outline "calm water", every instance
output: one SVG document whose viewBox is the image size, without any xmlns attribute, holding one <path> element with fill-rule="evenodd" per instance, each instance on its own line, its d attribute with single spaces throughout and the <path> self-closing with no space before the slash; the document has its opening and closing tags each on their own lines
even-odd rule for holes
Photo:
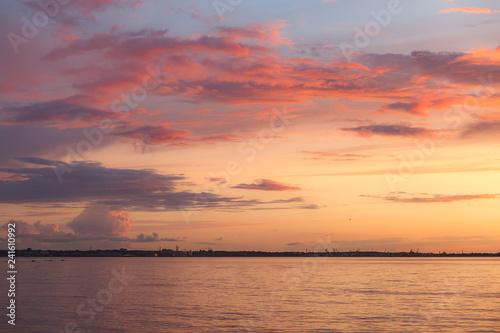
<svg viewBox="0 0 500 333">
<path fill-rule="evenodd" d="M 17 304 L 17 324 L 14 330 L 7 324 L 5 313 L 0 328 L 1 332 L 65 332 L 66 325 L 77 327 L 74 332 L 141 332 L 434 332 L 500 332 L 500 259 L 472 259 L 320 258 L 78 258 L 53 259 L 36 258 L 34 263 L 29 259 L 18 259 Z M 92 319 L 88 301 L 96 298 L 106 305 L 96 302 L 99 310 Z M 136 278 L 121 282 L 113 275 L 113 270 Z M 5 295 L 8 286 L 2 280 L 1 295 Z M 0 298 L 4 309 L 6 296 Z"/>
</svg>

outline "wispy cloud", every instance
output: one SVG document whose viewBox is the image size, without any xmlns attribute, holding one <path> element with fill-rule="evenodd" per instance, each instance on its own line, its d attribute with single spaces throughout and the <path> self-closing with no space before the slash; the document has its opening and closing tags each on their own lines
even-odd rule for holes
<svg viewBox="0 0 500 333">
<path fill-rule="evenodd" d="M 465 7 L 459 7 L 457 8 L 452 8 L 440 10 L 439 13 L 443 13 L 460 12 L 470 13 L 483 14 L 488 14 L 492 12 L 490 9 L 486 8 Z"/>
<path fill-rule="evenodd" d="M 386 201 L 401 203 L 445 203 L 463 201 L 477 200 L 486 199 L 496 199 L 500 197 L 500 194 L 478 194 L 456 195 L 430 194 L 424 193 L 420 193 L 414 194 L 403 192 L 394 192 L 387 195 L 361 195 L 364 197 L 379 199 Z"/>
<path fill-rule="evenodd" d="M 259 179 L 253 182 L 255 183 L 247 184 L 244 183 L 233 186 L 231 188 L 242 189 L 252 190 L 275 191 L 294 191 L 301 190 L 301 188 L 296 186 L 287 185 L 279 182 L 267 179 Z"/>
<path fill-rule="evenodd" d="M 499 132 L 500 134 L 500 120 L 493 120 L 489 121 L 485 121 L 477 122 L 466 125 L 460 134 L 462 138 L 468 138 L 478 136 L 482 136 L 486 135 L 491 136 L 492 134 L 495 138 Z"/>
<path fill-rule="evenodd" d="M 422 127 L 416 127 L 400 124 L 374 124 L 372 125 L 367 125 L 352 127 L 342 128 L 343 131 L 350 132 L 354 132 L 360 136 L 367 137 L 374 135 L 387 136 L 410 137 L 429 137 L 434 135 L 438 131 L 429 129 Z"/>
</svg>

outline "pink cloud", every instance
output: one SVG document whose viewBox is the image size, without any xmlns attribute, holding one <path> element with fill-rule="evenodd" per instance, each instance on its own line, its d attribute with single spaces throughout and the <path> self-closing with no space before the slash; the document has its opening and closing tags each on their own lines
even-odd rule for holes
<svg viewBox="0 0 500 333">
<path fill-rule="evenodd" d="M 482 194 L 460 195 L 453 195 L 431 194 L 424 193 L 416 194 L 411 194 L 403 192 L 395 192 L 388 195 L 383 195 L 379 196 L 375 195 L 361 195 L 364 197 L 374 198 L 389 201 L 401 203 L 444 203 L 475 200 L 482 199 L 497 199 L 500 195 L 500 194 Z"/>
<path fill-rule="evenodd" d="M 439 13 L 461 12 L 470 13 L 476 13 L 487 14 L 491 13 L 491 10 L 486 8 L 465 7 L 459 7 L 457 8 L 452 8 L 440 10 Z"/>
</svg>

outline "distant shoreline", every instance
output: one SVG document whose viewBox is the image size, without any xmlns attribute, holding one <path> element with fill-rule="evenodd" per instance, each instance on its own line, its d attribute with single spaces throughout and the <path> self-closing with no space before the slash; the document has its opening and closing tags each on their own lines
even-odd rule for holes
<svg viewBox="0 0 500 333">
<path fill-rule="evenodd" d="M 160 250 L 162 251 L 138 250 L 128 250 L 124 249 L 116 250 L 89 250 L 85 251 L 73 250 L 37 250 L 26 249 L 22 250 L 16 250 L 16 257 L 500 257 L 500 253 L 448 253 L 444 252 L 436 253 L 402 252 L 355 251 L 341 252 L 276 252 L 254 251 L 216 251 L 210 250 L 188 251 Z M 4 250 L 0 250 L 0 257 L 7 257 L 8 251 Z"/>
</svg>

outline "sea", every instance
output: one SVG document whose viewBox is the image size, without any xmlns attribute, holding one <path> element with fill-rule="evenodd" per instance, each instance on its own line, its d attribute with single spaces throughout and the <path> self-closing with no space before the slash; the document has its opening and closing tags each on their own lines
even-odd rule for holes
<svg viewBox="0 0 500 333">
<path fill-rule="evenodd" d="M 149 258 L 121 257 L 117 258 L 17 258 L 15 301 L 16 311 L 15 326 L 8 324 L 7 293 L 9 286 L 4 278 L 0 284 L 0 301 L 4 310 L 0 331 L 24 333 L 91 332 L 299 332 L 500 332 L 500 258 L 327 258 L 323 257 L 265 258 L 239 257 L 227 258 L 153 257 Z"/>
</svg>

